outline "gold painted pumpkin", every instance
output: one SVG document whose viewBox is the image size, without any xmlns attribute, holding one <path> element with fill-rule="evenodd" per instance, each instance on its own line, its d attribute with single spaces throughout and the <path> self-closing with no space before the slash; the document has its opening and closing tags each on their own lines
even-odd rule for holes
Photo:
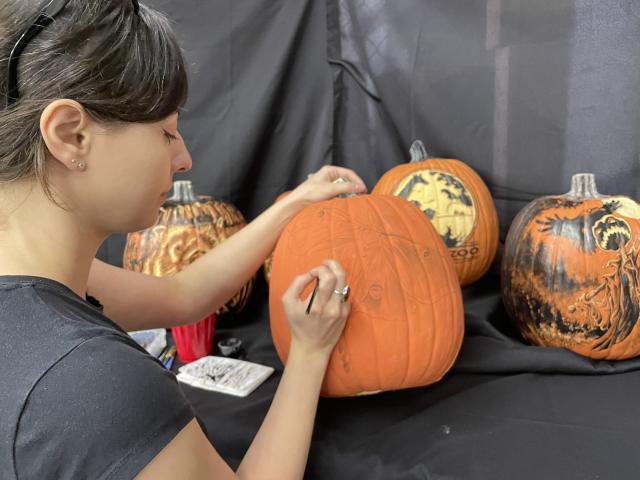
<svg viewBox="0 0 640 480">
<path fill-rule="evenodd" d="M 437 382 L 450 369 L 461 347 L 464 325 L 461 291 L 449 253 L 436 231 L 424 215 L 404 200 L 388 195 L 360 195 L 350 198 L 337 198 L 308 206 L 294 217 L 284 230 L 275 248 L 269 296 L 272 337 L 278 354 L 285 364 L 289 351 L 291 335 L 281 298 L 295 276 L 320 264 L 324 259 L 333 258 L 339 261 L 345 269 L 350 290 L 351 312 L 343 332 L 331 356 L 322 388 L 322 396 L 342 397 L 421 386 Z M 310 284 L 301 297 L 306 299 L 312 288 Z"/>
<path fill-rule="evenodd" d="M 175 181 L 174 186 L 174 195 L 166 201 L 161 208 L 155 225 L 147 229 L 129 234 L 123 258 L 123 266 L 130 270 L 156 276 L 172 276 L 245 226 L 246 222 L 242 215 L 233 205 L 205 196 L 195 195 L 191 181 Z M 234 297 L 215 313 L 219 315 L 229 312 L 238 312 L 245 306 L 253 287 L 253 277 Z"/>
<path fill-rule="evenodd" d="M 418 140 L 411 146 L 411 162 L 394 167 L 382 176 L 372 191 L 373 194 L 392 194 L 407 200 L 416 206 L 429 218 L 449 249 L 461 285 L 465 286 L 479 279 L 489 269 L 497 251 L 499 236 L 499 227 L 497 213 L 489 190 L 476 172 L 461 161 L 454 159 L 429 158 L 422 142 Z"/>
<path fill-rule="evenodd" d="M 593 174 L 578 174 L 573 177 L 571 191 L 564 195 L 542 197 L 530 203 L 515 218 L 507 236 L 501 271 L 504 304 L 508 313 L 520 330 L 524 338 L 536 345 L 567 348 L 582 355 L 596 359 L 625 359 L 640 355 L 640 257 L 640 206 L 629 197 L 600 195 L 597 191 Z"/>
</svg>

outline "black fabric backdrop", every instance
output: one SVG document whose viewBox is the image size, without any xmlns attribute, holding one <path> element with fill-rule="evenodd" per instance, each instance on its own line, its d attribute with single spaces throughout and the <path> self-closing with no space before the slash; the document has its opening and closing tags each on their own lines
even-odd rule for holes
<svg viewBox="0 0 640 480">
<path fill-rule="evenodd" d="M 601 192 L 639 197 L 640 5 L 639 0 L 397 0 L 218 0 L 149 1 L 172 17 L 186 53 L 191 73 L 191 94 L 180 124 L 195 161 L 192 171 L 180 177 L 193 180 L 198 192 L 233 202 L 250 220 L 272 203 L 278 193 L 293 187 L 326 162 L 355 169 L 371 188 L 384 171 L 408 159 L 408 146 L 420 137 L 432 155 L 458 157 L 478 171 L 492 191 L 500 217 L 502 238 L 516 212 L 536 196 L 567 191 L 571 173 L 595 172 Z M 500 301 L 498 277 L 491 271 L 481 282 L 465 289 L 466 335 L 461 354 L 449 375 L 438 385 L 359 398 L 321 399 L 307 473 L 308 479 L 638 479 L 640 459 L 635 450 L 640 427 L 640 361 L 594 362 L 563 350 L 527 346 L 510 325 Z M 236 467 L 266 413 L 282 369 L 270 340 L 266 288 L 260 276 L 251 303 L 241 315 L 219 319 L 217 337 L 240 336 L 247 346 L 247 360 L 277 367 L 276 374 L 245 400 L 184 387 L 207 427 L 214 446 Z M 124 239 L 116 235 L 103 244 L 98 256 L 119 266 Z"/>
</svg>

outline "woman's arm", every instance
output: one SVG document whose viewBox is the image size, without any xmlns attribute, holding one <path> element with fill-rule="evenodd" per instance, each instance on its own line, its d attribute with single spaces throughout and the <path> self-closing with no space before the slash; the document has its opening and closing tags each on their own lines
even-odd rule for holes
<svg viewBox="0 0 640 480">
<path fill-rule="evenodd" d="M 133 272 L 109 265 L 96 259 L 91 268 L 87 292 L 98 299 L 104 306 L 105 314 L 127 331 L 174 326 L 195 322 L 214 312 L 240 290 L 262 264 L 274 247 L 279 234 L 296 211 L 296 204 L 277 202 L 253 221 L 172 277 L 160 278 Z"/>
<path fill-rule="evenodd" d="M 87 291 L 104 305 L 106 315 L 127 331 L 174 326 L 196 322 L 214 312 L 236 294 L 261 266 L 274 247 L 281 232 L 292 217 L 307 205 L 346 193 L 366 191 L 366 187 L 360 178 L 351 170 L 327 165 L 290 193 L 286 198 L 273 205 L 242 229 L 171 278 L 158 278 L 131 272 L 94 260 L 90 274 Z M 332 183 L 340 177 L 348 179 L 349 183 Z"/>
<path fill-rule="evenodd" d="M 343 329 L 350 310 L 349 303 L 341 303 L 340 297 L 333 293 L 335 289 L 341 290 L 345 283 L 345 274 L 338 262 L 327 260 L 324 265 L 296 278 L 282 298 L 291 329 L 292 337 L 290 352 L 283 376 L 267 416 L 238 469 L 236 477 L 209 443 L 196 422 L 192 422 L 138 475 L 137 480 L 172 480 L 177 476 L 194 480 L 227 479 L 257 480 L 261 479 L 298 480 L 303 478 L 308 456 L 320 389 L 330 355 Z M 305 312 L 309 298 L 300 301 L 299 295 L 314 278 L 319 278 L 319 287 L 309 316 Z"/>
</svg>

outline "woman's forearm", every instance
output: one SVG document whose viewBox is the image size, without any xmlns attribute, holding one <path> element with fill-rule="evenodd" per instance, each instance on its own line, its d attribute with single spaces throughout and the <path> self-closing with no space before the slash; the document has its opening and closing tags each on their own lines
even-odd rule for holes
<svg viewBox="0 0 640 480">
<path fill-rule="evenodd" d="M 289 221 L 299 209 L 295 204 L 283 201 L 273 205 L 245 227 L 230 237 L 176 275 L 175 280 L 176 286 L 191 302 L 189 321 L 195 321 L 218 309 L 243 287 L 263 264 L 266 258 L 273 250 L 280 234 Z"/>
<path fill-rule="evenodd" d="M 292 347 L 280 384 L 271 406 L 260 429 L 237 471 L 238 476 L 242 479 L 269 479 L 298 480 L 303 478 L 311 440 L 320 390 L 328 361 L 325 355 L 308 355 Z"/>
<path fill-rule="evenodd" d="M 159 278 L 123 270 L 96 260 L 92 265 L 87 291 L 103 303 L 106 315 L 127 331 L 182 325 L 195 322 L 214 312 L 231 298 L 256 272 L 273 249 L 282 230 L 300 208 L 294 203 L 283 201 L 272 206 L 253 221 L 172 277 Z"/>
</svg>

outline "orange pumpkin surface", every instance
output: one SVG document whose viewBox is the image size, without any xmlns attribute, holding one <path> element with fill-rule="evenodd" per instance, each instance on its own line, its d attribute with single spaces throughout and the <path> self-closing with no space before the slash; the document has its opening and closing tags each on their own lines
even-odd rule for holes
<svg viewBox="0 0 640 480">
<path fill-rule="evenodd" d="M 394 167 L 382 176 L 372 191 L 373 194 L 391 194 L 406 199 L 417 207 L 429 218 L 449 249 L 461 285 L 465 286 L 479 279 L 489 269 L 497 251 L 499 236 L 499 227 L 497 213 L 489 190 L 476 172 L 464 163 L 456 159 L 429 158 L 422 142 L 418 140 L 411 146 L 411 162 Z"/>
<path fill-rule="evenodd" d="M 571 191 L 564 195 L 543 197 L 530 203 L 514 219 L 507 237 L 501 271 L 503 298 L 507 311 L 527 340 L 537 345 L 568 348 L 582 355 L 597 359 L 624 359 L 640 355 L 640 260 L 639 256 L 640 206 L 630 198 L 622 196 L 602 196 L 597 191 L 593 174 L 578 174 L 573 177 Z"/>
<path fill-rule="evenodd" d="M 320 264 L 324 259 L 333 258 L 339 261 L 347 271 L 347 281 L 351 288 L 349 299 L 352 309 L 345 328 L 330 359 L 322 390 L 323 396 L 347 396 L 426 385 L 440 380 L 453 364 L 462 343 L 464 325 L 461 292 L 449 253 L 436 231 L 424 215 L 404 200 L 389 195 L 362 195 L 350 198 L 338 198 L 311 205 L 295 216 L 282 233 L 275 250 L 269 295 L 272 335 L 278 354 L 284 363 L 287 359 L 291 337 L 281 298 L 295 276 Z M 301 298 L 306 298 L 312 289 L 310 284 Z"/>
<path fill-rule="evenodd" d="M 191 181 L 175 181 L 174 186 L 174 195 L 161 207 L 156 224 L 147 229 L 129 234 L 123 258 L 123 266 L 130 270 L 156 276 L 172 276 L 245 226 L 246 222 L 242 215 L 233 205 L 205 196 L 195 195 Z M 215 313 L 219 315 L 229 312 L 238 312 L 244 307 L 252 291 L 254 279 L 252 278 L 238 293 Z"/>
</svg>

